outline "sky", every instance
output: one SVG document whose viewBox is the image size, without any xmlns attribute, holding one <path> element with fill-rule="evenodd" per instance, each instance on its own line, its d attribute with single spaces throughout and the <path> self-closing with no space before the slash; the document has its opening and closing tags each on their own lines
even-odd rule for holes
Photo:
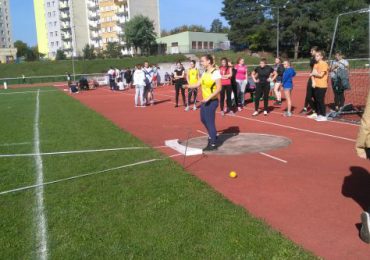
<svg viewBox="0 0 370 260">
<path fill-rule="evenodd" d="M 222 7 L 222 0 L 159 0 L 160 4 L 160 17 L 161 29 L 168 30 L 184 24 L 195 24 L 202 25 L 208 29 L 215 18 L 220 18 L 226 26 L 225 20 L 221 18 L 220 14 Z M 33 4 L 33 0 L 10 0 L 10 6 L 14 41 L 21 40 L 32 46 L 37 45 L 37 40 Z"/>
</svg>

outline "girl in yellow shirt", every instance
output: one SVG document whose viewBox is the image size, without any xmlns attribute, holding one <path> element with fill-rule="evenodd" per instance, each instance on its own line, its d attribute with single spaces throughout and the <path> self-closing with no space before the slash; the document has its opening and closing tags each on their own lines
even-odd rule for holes
<svg viewBox="0 0 370 260">
<path fill-rule="evenodd" d="M 221 75 L 219 70 L 215 69 L 214 64 L 214 58 L 210 55 L 206 55 L 201 58 L 201 63 L 205 70 L 201 78 L 197 83 L 184 86 L 189 89 L 195 89 L 201 86 L 203 100 L 201 101 L 202 105 L 200 110 L 201 120 L 207 130 L 209 137 L 209 141 L 207 147 L 202 150 L 204 151 L 210 151 L 217 150 L 216 141 L 217 136 L 217 132 L 215 124 L 215 118 L 216 112 L 219 102 L 218 97 L 222 87 L 221 79 Z"/>
<path fill-rule="evenodd" d="M 194 60 L 192 60 L 190 66 L 191 66 L 188 71 L 187 74 L 187 81 L 189 85 L 193 85 L 199 82 L 199 71 L 196 67 L 196 61 Z M 194 111 L 197 110 L 196 104 L 197 100 L 198 89 L 196 88 L 194 89 L 188 89 L 188 99 L 187 106 L 185 110 L 185 111 L 189 111 L 190 110 L 190 106 L 193 102 L 193 109 Z M 194 96 L 194 102 L 191 101 L 192 96 Z"/>
</svg>

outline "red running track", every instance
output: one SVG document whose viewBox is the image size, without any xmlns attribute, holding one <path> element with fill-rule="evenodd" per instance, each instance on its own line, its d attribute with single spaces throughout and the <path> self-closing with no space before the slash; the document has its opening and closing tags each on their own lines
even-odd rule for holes
<svg viewBox="0 0 370 260">
<path fill-rule="evenodd" d="M 252 104 L 249 104 L 247 109 L 233 116 L 217 117 L 217 130 L 235 131 L 279 135 L 290 138 L 293 142 L 289 147 L 264 154 L 248 154 L 236 156 L 196 156 L 186 158 L 186 169 L 221 193 L 233 202 L 244 207 L 255 216 L 263 219 L 274 228 L 280 231 L 289 238 L 319 256 L 329 259 L 370 259 L 370 246 L 360 241 L 358 226 L 360 214 L 363 209 L 370 206 L 370 185 L 369 162 L 357 158 L 354 148 L 358 126 L 337 122 L 325 122 L 319 123 L 298 115 L 288 119 L 282 116 L 282 108 L 277 108 L 267 117 L 251 118 Z M 159 146 L 169 139 L 186 139 L 190 131 L 192 137 L 201 136 L 204 129 L 199 120 L 199 111 L 184 112 L 183 107 L 174 109 L 174 94 L 171 86 L 155 90 L 155 96 L 159 103 L 155 106 L 144 108 L 134 108 L 134 91 L 120 92 L 112 92 L 106 88 L 74 95 L 76 99 L 104 116 L 126 131 L 131 133 L 151 146 Z M 303 105 L 305 79 L 296 80 L 297 86 L 294 90 L 294 104 Z M 237 179 L 228 178 L 228 173 L 233 169 L 239 174 Z M 162 152 L 168 155 L 176 154 L 171 150 L 163 147 Z M 183 157 L 175 157 L 179 164 L 183 162 Z"/>
</svg>

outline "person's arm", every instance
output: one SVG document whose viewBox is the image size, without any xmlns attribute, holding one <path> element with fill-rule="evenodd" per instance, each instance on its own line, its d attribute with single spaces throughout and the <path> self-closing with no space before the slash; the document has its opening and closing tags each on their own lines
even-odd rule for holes
<svg viewBox="0 0 370 260">
<path fill-rule="evenodd" d="M 269 79 L 270 77 L 271 80 L 269 81 L 273 81 L 271 82 L 275 81 L 278 75 L 279 74 L 275 71 L 273 71 L 270 75 Z"/>
<path fill-rule="evenodd" d="M 188 82 L 190 82 L 190 75 L 189 71 L 191 70 L 188 70 L 186 76 L 187 83 Z"/>
<path fill-rule="evenodd" d="M 257 74 L 255 70 L 251 72 L 253 73 L 251 75 L 254 82 L 257 83 L 259 82 L 259 79 L 257 79 Z"/>
<path fill-rule="evenodd" d="M 194 84 L 192 84 L 184 85 L 183 88 L 188 89 L 195 89 L 200 87 L 201 85 L 201 79 L 198 79 L 198 82 Z"/>
<path fill-rule="evenodd" d="M 318 78 L 322 78 L 326 75 L 327 71 L 327 69 L 323 70 L 320 70 L 320 68 L 316 69 L 314 67 L 314 69 L 311 74 L 312 76 Z"/>
<path fill-rule="evenodd" d="M 222 86 L 221 79 L 218 79 L 215 81 L 216 85 L 216 89 L 208 98 L 201 101 L 202 103 L 206 103 L 211 100 L 215 97 L 221 92 Z"/>
<path fill-rule="evenodd" d="M 362 117 L 358 135 L 356 142 L 356 149 L 357 155 L 361 158 L 365 159 L 367 158 L 365 149 L 370 147 L 366 147 L 366 142 L 369 137 L 370 133 L 370 91 L 367 100 L 365 111 Z"/>
</svg>

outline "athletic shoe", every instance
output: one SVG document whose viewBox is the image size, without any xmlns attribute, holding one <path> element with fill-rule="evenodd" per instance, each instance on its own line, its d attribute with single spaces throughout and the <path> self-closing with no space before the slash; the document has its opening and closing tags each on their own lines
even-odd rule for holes
<svg viewBox="0 0 370 260">
<path fill-rule="evenodd" d="M 204 152 L 214 151 L 217 150 L 217 146 L 214 144 L 208 144 L 207 147 L 204 148 L 203 151 Z"/>
<path fill-rule="evenodd" d="M 251 115 L 254 116 L 258 116 L 259 112 L 257 111 L 256 111 Z"/>
<path fill-rule="evenodd" d="M 191 107 L 187 106 L 186 107 L 184 110 L 187 112 L 191 109 L 189 108 Z"/>
<path fill-rule="evenodd" d="M 266 116 L 268 115 L 268 111 L 264 111 L 263 113 L 265 117 Z"/>
<path fill-rule="evenodd" d="M 194 112 L 195 110 L 196 112 L 197 108 L 194 104 L 193 109 Z"/>
<path fill-rule="evenodd" d="M 307 118 L 312 119 L 317 119 L 318 117 L 316 113 L 314 113 L 308 116 L 307 117 Z"/>
<path fill-rule="evenodd" d="M 178 108 L 179 107 L 177 103 L 175 106 L 175 108 Z"/>
<path fill-rule="evenodd" d="M 328 121 L 327 117 L 323 116 L 321 116 L 321 115 L 317 117 L 316 120 L 318 122 L 324 122 Z"/>
<path fill-rule="evenodd" d="M 303 108 L 300 112 L 300 114 L 307 114 L 308 111 L 307 108 Z"/>
<path fill-rule="evenodd" d="M 225 114 L 225 112 L 223 111 L 221 111 L 221 116 L 224 116 Z"/>
<path fill-rule="evenodd" d="M 277 101 L 272 104 L 278 106 L 279 106 L 283 103 L 281 101 Z"/>
<path fill-rule="evenodd" d="M 242 110 L 242 108 L 240 107 L 238 107 L 238 111 L 241 112 Z"/>
<path fill-rule="evenodd" d="M 231 109 L 229 112 L 229 115 L 235 115 L 233 111 Z"/>
<path fill-rule="evenodd" d="M 370 243 L 370 218 L 369 213 L 365 212 L 364 211 L 361 215 L 361 219 L 362 225 L 360 233 L 360 236 L 363 241 L 367 243 Z"/>
<path fill-rule="evenodd" d="M 284 115 L 286 117 L 292 117 L 292 113 L 290 112 L 284 112 L 283 116 Z"/>
</svg>

